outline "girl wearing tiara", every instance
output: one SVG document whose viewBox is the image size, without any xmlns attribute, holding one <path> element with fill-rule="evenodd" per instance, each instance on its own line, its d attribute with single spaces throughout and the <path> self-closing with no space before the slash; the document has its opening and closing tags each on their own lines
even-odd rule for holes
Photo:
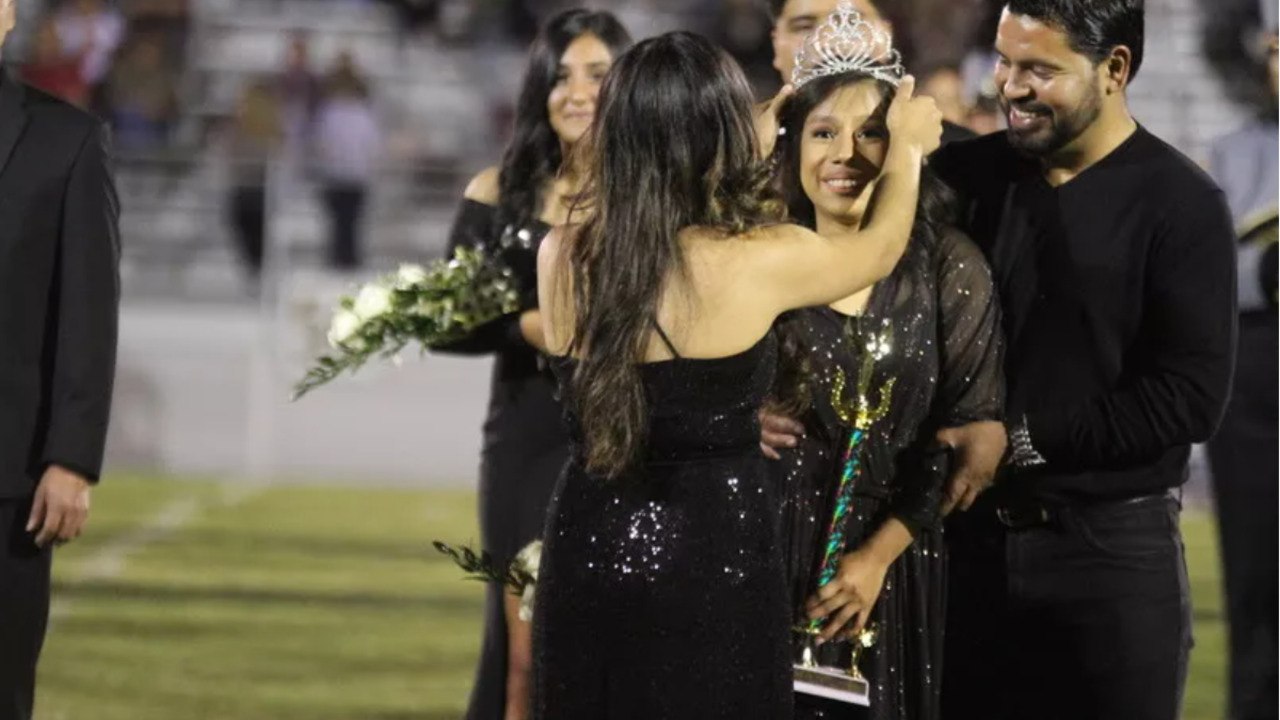
<svg viewBox="0 0 1280 720">
<path fill-rule="evenodd" d="M 870 717 L 885 720 L 937 719 L 943 639 L 945 556 L 941 532 L 948 455 L 933 448 L 937 429 L 1002 418 L 1004 393 L 999 308 L 989 269 L 976 245 L 949 225 L 947 189 L 927 169 L 923 171 L 913 230 L 905 253 L 890 276 L 871 287 L 822 306 L 791 312 L 782 319 L 785 354 L 809 376 L 807 409 L 799 417 L 805 429 L 794 451 L 786 452 L 773 469 L 787 496 L 783 524 L 797 624 L 822 618 L 825 644 L 818 647 L 819 665 L 849 668 L 853 635 L 873 625 L 878 638 L 863 653 L 860 667 L 870 683 Z M 825 235 L 863 224 L 887 154 L 896 140 L 884 118 L 903 71 L 885 36 L 866 23 L 844 2 L 798 53 L 791 96 L 781 110 L 782 133 L 777 148 L 778 180 L 793 220 Z M 833 386 L 841 374 L 853 384 L 869 352 L 875 352 L 871 399 L 885 404 L 885 414 L 874 422 L 860 450 L 861 476 L 854 480 L 851 511 L 843 525 L 847 540 L 834 578 L 818 590 L 816 576 L 826 544 L 849 428 L 833 407 Z M 865 717 L 851 706 L 798 694 L 797 718 Z M 998 427 L 992 442 L 1004 443 Z"/>
</svg>

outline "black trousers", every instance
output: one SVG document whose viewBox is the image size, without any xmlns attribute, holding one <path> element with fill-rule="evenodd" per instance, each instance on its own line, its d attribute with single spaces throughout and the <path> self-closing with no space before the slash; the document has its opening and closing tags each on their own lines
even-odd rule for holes
<svg viewBox="0 0 1280 720">
<path fill-rule="evenodd" d="M 24 530 L 32 504 L 30 498 L 20 500 L 0 498 L 0 651 L 0 720 L 29 720 L 32 716 L 37 661 L 42 647 L 48 618 L 50 594 L 51 551 L 49 547 L 37 548 L 33 542 L 33 536 Z"/>
<path fill-rule="evenodd" d="M 990 492 L 974 508 L 951 518 L 946 529 L 950 554 L 946 652 L 944 656 L 942 717 L 957 720 L 1172 720 L 1178 719 L 1191 641 L 1189 589 L 1179 524 L 1180 501 L 1169 495 L 1119 502 L 1053 509 L 1050 521 L 1014 529 L 997 519 L 998 499 Z"/>
<path fill-rule="evenodd" d="M 350 270 L 360 267 L 360 249 L 358 233 L 365 202 L 366 191 L 364 186 L 355 184 L 335 184 L 327 185 L 324 192 L 325 201 L 329 211 L 331 226 L 331 236 L 329 261 L 332 268 L 343 270 Z"/>
<path fill-rule="evenodd" d="M 1230 720 L 1260 720 L 1277 718 L 1278 667 L 1277 614 L 1280 557 L 1275 539 L 1280 532 L 1276 506 L 1280 503 L 1280 418 L 1277 409 L 1277 379 L 1278 345 L 1276 314 L 1272 311 L 1243 314 L 1240 318 L 1236 376 L 1232 398 L 1217 436 L 1209 445 L 1222 554 L 1230 648 Z"/>
<path fill-rule="evenodd" d="M 263 262 L 265 227 L 265 188 L 261 186 L 239 186 L 232 191 L 230 206 L 231 217 L 236 233 L 236 239 L 240 254 L 251 275 L 257 276 L 261 269 Z"/>
</svg>

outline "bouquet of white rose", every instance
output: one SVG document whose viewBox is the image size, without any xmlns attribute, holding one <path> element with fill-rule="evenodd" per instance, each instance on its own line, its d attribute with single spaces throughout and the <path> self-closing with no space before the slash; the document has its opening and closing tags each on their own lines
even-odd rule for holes
<svg viewBox="0 0 1280 720">
<path fill-rule="evenodd" d="M 320 357 L 294 389 L 294 400 L 346 372 L 354 372 L 372 357 L 393 358 L 411 342 L 417 342 L 425 349 L 458 341 L 478 327 L 517 310 L 520 304 L 517 284 L 510 270 L 477 249 L 459 247 L 451 259 L 436 261 L 427 267 L 411 264 L 402 265 L 399 270 L 365 285 L 353 296 L 343 296 L 332 319 L 327 338 L 335 352 Z"/>
</svg>

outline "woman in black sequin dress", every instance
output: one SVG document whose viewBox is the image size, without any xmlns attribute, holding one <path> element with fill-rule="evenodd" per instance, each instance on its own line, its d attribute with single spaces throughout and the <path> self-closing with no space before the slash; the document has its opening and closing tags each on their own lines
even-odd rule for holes
<svg viewBox="0 0 1280 720">
<path fill-rule="evenodd" d="M 791 716 L 789 602 L 775 530 L 777 501 L 759 447 L 758 409 L 773 383 L 777 342 L 770 328 L 781 312 L 841 298 L 889 274 L 909 236 L 923 153 L 938 144 L 941 118 L 932 102 L 901 92 L 888 121 L 903 138 L 885 160 L 887 181 L 877 217 L 862 230 L 846 229 L 825 238 L 796 225 L 773 224 L 781 205 L 767 198 L 768 176 L 755 141 L 749 88 L 737 64 L 711 42 L 690 33 L 671 33 L 640 43 L 618 60 L 603 86 L 593 136 L 588 198 L 593 213 L 583 224 L 551 232 L 539 252 L 539 294 L 547 339 L 566 404 L 574 445 L 549 513 L 534 612 L 535 717 L 547 720 L 711 720 L 716 718 L 784 720 Z M 777 137 L 768 114 L 761 125 L 763 139 Z"/>
<path fill-rule="evenodd" d="M 815 614 L 827 618 L 828 636 L 840 631 L 843 638 L 869 621 L 879 628 L 879 638 L 859 664 L 871 684 L 870 710 L 797 694 L 797 718 L 937 719 L 945 594 L 945 555 L 939 522 L 948 462 L 945 454 L 931 449 L 937 429 L 1002 418 L 1003 386 L 999 309 L 988 267 L 976 245 L 946 224 L 947 194 L 926 169 L 911 244 L 891 275 L 871 288 L 831 304 L 790 313 L 783 319 L 784 334 L 807 364 L 812 404 L 802 421 L 806 431 L 797 446 L 772 467 L 785 495 L 783 534 L 797 625 Z M 883 115 L 894 86 L 856 72 L 813 79 L 798 89 L 783 111 L 784 137 L 779 142 L 779 179 L 793 218 L 825 234 L 842 225 L 859 225 L 887 150 L 898 140 L 889 136 Z M 846 527 L 846 551 L 837 574 L 818 603 L 814 590 L 849 429 L 832 408 L 832 383 L 838 372 L 855 379 L 872 342 L 889 353 L 875 363 L 872 392 L 893 380 L 887 415 L 873 425 L 861 449 L 863 467 Z M 852 646 L 845 640 L 821 646 L 817 657 L 822 665 L 848 667 Z"/>
<path fill-rule="evenodd" d="M 542 532 L 550 494 L 569 451 L 569 437 L 561 421 L 562 409 L 555 395 L 554 379 L 539 358 L 540 324 L 536 301 L 535 258 L 538 244 L 552 225 L 564 222 L 568 204 L 564 199 L 576 191 L 575 175 L 561 161 L 589 127 L 600 82 L 613 59 L 630 45 L 629 35 L 610 13 L 571 10 L 551 18 L 533 44 L 518 108 L 514 137 L 499 167 L 487 169 L 470 182 L 450 236 L 449 253 L 459 246 L 475 245 L 497 252 L 515 270 L 524 292 L 521 311 L 484 326 L 465 340 L 438 351 L 494 355 L 488 416 L 485 422 L 479 487 L 480 519 L 483 549 L 504 565 Z M 530 624 L 518 618 L 519 598 L 493 583 L 487 589 L 484 639 L 467 716 L 468 720 L 510 720 L 526 717 L 531 669 Z"/>
</svg>

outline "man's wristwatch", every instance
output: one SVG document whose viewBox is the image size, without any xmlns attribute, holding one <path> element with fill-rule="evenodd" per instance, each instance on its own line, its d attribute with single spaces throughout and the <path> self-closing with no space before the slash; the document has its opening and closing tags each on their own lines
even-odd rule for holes
<svg viewBox="0 0 1280 720">
<path fill-rule="evenodd" d="M 1005 465 L 1017 468 L 1030 468 L 1043 465 L 1048 462 L 1033 446 L 1025 414 L 1019 421 L 1007 429 L 1008 448 L 1005 461 Z"/>
</svg>

